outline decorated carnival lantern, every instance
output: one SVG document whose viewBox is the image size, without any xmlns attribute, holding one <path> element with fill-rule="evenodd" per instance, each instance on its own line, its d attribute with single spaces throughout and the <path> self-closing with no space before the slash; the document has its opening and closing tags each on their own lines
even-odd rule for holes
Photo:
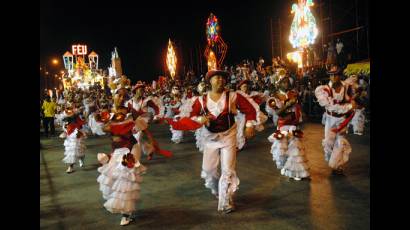
<svg viewBox="0 0 410 230">
<path fill-rule="evenodd" d="M 208 19 L 206 24 L 207 46 L 204 53 L 208 63 L 208 70 L 217 69 L 221 68 L 223 61 L 225 58 L 228 46 L 226 44 L 223 40 L 220 34 L 220 28 L 218 20 L 215 15 L 211 13 Z"/>
<path fill-rule="evenodd" d="M 293 3 L 291 13 L 295 15 L 291 25 L 290 31 L 289 40 L 293 48 L 297 48 L 297 51 L 287 54 L 288 58 L 294 62 L 298 63 L 298 67 L 301 68 L 303 67 L 303 61 L 301 57 L 305 56 L 306 49 L 311 45 L 313 45 L 318 34 L 318 30 L 316 24 L 315 18 L 309 8 L 315 4 L 311 0 L 298 0 L 298 3 Z"/>
<path fill-rule="evenodd" d="M 68 51 L 66 51 L 63 56 L 63 60 L 64 64 L 66 70 L 71 71 L 73 70 L 73 57 L 72 53 L 71 53 Z"/>
<path fill-rule="evenodd" d="M 89 65 L 90 69 L 94 70 L 98 69 L 98 55 L 93 51 L 88 55 L 89 61 Z"/>
</svg>

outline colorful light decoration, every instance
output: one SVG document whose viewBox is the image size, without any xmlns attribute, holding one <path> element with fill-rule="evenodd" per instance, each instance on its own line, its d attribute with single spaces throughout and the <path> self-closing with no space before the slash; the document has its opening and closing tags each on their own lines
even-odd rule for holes
<svg viewBox="0 0 410 230">
<path fill-rule="evenodd" d="M 167 55 L 166 63 L 172 79 L 174 79 L 174 78 L 176 74 L 177 59 L 176 54 L 173 47 L 170 39 L 169 39 Z"/>
<path fill-rule="evenodd" d="M 206 24 L 207 46 L 205 50 L 204 54 L 208 61 L 208 70 L 220 68 L 225 58 L 228 46 L 226 44 L 223 40 L 220 34 L 220 28 L 217 17 L 211 13 L 208 19 Z"/>
<path fill-rule="evenodd" d="M 216 17 L 216 16 L 211 13 L 211 14 L 208 19 L 206 25 L 206 30 L 208 45 L 213 46 L 217 41 L 219 37 L 218 35 L 219 33 L 219 27 L 218 20 Z"/>
<path fill-rule="evenodd" d="M 298 4 L 293 4 L 291 13 L 295 13 L 293 21 L 291 25 L 291 29 L 290 33 L 289 40 L 293 47 L 294 48 L 305 48 L 311 44 L 314 44 L 314 41 L 318 34 L 318 30 L 316 26 L 316 22 L 314 17 L 309 8 L 315 4 L 310 0 L 298 0 Z"/>
</svg>

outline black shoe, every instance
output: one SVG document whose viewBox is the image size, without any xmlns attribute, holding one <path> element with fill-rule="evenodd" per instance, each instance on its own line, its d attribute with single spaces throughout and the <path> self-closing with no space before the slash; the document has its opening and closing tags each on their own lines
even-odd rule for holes
<svg viewBox="0 0 410 230">
<path fill-rule="evenodd" d="M 344 173 L 343 169 L 335 169 L 337 170 L 332 170 L 332 174 L 337 175 L 344 175 Z"/>
</svg>

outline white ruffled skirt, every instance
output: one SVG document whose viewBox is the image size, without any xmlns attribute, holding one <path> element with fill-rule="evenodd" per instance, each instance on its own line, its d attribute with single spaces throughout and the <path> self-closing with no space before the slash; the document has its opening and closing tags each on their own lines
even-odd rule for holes
<svg viewBox="0 0 410 230">
<path fill-rule="evenodd" d="M 115 150 L 109 162 L 98 168 L 99 176 L 97 180 L 100 186 L 99 188 L 105 200 L 104 206 L 110 213 L 118 213 L 131 215 L 136 209 L 137 202 L 140 198 L 140 184 L 143 180 L 142 175 L 146 172 L 146 168 L 136 160 L 136 167 L 133 168 L 129 168 L 121 164 L 123 155 L 127 154 L 130 150 L 126 148 L 120 148 Z"/>
<path fill-rule="evenodd" d="M 295 137 L 291 137 L 289 140 L 289 144 L 286 152 L 287 158 L 286 162 L 282 169 L 283 175 L 293 178 L 306 178 L 310 176 L 309 169 L 308 161 L 305 154 L 305 149 L 302 142 L 300 138 Z"/>
<path fill-rule="evenodd" d="M 287 155 L 288 143 L 286 137 L 281 138 L 283 139 L 278 139 L 274 137 L 274 134 L 273 134 L 269 136 L 268 139 L 271 143 L 273 143 L 271 147 L 271 152 L 274 163 L 275 162 L 278 169 L 282 169 L 285 164 L 287 159 Z"/>
<path fill-rule="evenodd" d="M 64 153 L 64 157 L 62 161 L 67 164 L 75 164 L 78 160 L 83 158 L 85 157 L 85 153 L 86 147 L 84 143 L 84 137 L 78 138 L 76 136 L 78 132 L 77 128 L 75 131 L 68 136 L 66 138 L 64 142 L 65 151 Z"/>
</svg>

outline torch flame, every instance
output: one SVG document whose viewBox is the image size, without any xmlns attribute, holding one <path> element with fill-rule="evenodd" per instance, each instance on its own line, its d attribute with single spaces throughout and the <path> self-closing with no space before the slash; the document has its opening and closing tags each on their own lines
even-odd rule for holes
<svg viewBox="0 0 410 230">
<path fill-rule="evenodd" d="M 166 63 L 169 71 L 172 78 L 173 80 L 176 74 L 176 70 L 177 60 L 175 52 L 170 39 L 169 39 L 167 55 L 167 58 Z"/>
</svg>

